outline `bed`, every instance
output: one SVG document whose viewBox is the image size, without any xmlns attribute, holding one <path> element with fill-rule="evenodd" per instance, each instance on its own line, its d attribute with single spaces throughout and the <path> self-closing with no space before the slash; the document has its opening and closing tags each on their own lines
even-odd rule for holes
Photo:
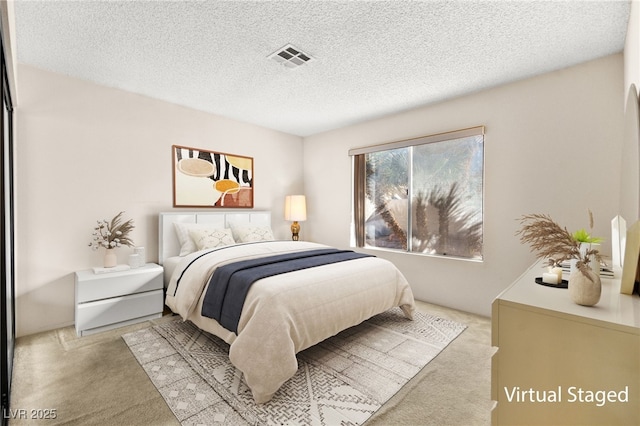
<svg viewBox="0 0 640 426">
<path fill-rule="evenodd" d="M 326 264 L 264 276 L 249 286 L 234 328 L 223 320 L 203 315 L 203 305 L 206 313 L 212 299 L 209 283 L 215 273 L 240 265 L 239 261 L 247 263 L 264 263 L 275 257 L 296 257 L 316 259 L 320 256 L 339 256 L 332 247 L 309 242 L 274 240 L 270 225 L 270 211 L 249 211 L 160 213 L 159 262 L 165 267 L 166 305 L 175 313 L 228 343 L 230 360 L 241 372 L 257 403 L 268 402 L 281 386 L 296 373 L 298 366 L 295 354 L 317 343 L 388 309 L 399 305 L 406 317 L 411 319 L 415 308 L 412 291 L 407 281 L 392 263 L 378 257 L 361 255 L 351 251 L 337 250 L 350 258 Z"/>
</svg>

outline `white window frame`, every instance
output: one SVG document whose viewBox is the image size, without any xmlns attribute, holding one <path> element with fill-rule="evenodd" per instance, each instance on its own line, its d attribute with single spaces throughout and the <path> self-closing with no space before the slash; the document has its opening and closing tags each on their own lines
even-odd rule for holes
<svg viewBox="0 0 640 426">
<path fill-rule="evenodd" d="M 479 126 L 470 128 L 420 137 L 416 138 L 369 146 L 354 148 L 348 151 L 352 159 L 352 190 L 352 226 L 351 245 L 355 247 L 364 247 L 374 249 L 381 249 L 377 247 L 366 245 L 364 225 L 366 220 L 364 212 L 365 196 L 365 154 L 410 147 L 477 136 L 483 136 L 482 185 L 482 213 L 484 217 L 484 144 L 485 126 Z M 412 251 L 411 213 L 408 220 L 406 249 L 382 249 L 402 253 L 407 253 L 423 255 L 424 253 Z M 483 261 L 483 249 L 478 257 L 457 257 L 444 254 L 424 254 L 431 256 L 440 256 L 451 257 L 468 260 Z M 408 185 L 410 189 L 412 185 L 411 167 L 410 168 Z M 408 212 L 412 212 L 412 202 L 410 198 Z M 481 227 L 485 221 L 483 216 Z M 484 234 L 484 228 L 481 233 Z"/>
</svg>

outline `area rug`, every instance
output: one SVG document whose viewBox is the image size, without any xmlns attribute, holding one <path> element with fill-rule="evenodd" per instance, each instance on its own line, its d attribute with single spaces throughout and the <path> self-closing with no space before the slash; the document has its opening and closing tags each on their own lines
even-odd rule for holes
<svg viewBox="0 0 640 426">
<path fill-rule="evenodd" d="M 256 404 L 240 373 L 230 362 L 228 356 L 229 346 L 219 338 L 200 330 L 190 322 L 184 322 L 178 319 L 127 334 L 122 337 L 134 355 L 182 425 L 361 425 L 466 328 L 463 324 L 417 312 L 413 321 L 407 320 L 400 309 L 393 308 L 297 354 L 299 367 L 295 376 L 285 383 L 268 403 Z"/>
</svg>

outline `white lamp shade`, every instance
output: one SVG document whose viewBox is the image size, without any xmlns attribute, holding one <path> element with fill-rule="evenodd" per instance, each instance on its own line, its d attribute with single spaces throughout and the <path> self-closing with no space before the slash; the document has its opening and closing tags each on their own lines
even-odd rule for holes
<svg viewBox="0 0 640 426">
<path fill-rule="evenodd" d="M 292 221 L 306 221 L 306 200 L 304 195 L 290 195 L 285 197 L 285 220 Z"/>
</svg>

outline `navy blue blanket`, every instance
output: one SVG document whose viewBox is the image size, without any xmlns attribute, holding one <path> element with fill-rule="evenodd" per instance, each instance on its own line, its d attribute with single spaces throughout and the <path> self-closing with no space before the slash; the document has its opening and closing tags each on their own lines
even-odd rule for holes
<svg viewBox="0 0 640 426">
<path fill-rule="evenodd" d="M 366 254 L 358 253 L 348 250 L 326 249 L 320 249 L 301 252 L 270 256 L 231 263 L 217 268 L 212 276 L 203 301 L 202 315 L 217 320 L 223 327 L 236 333 L 239 320 L 246 296 L 252 284 L 260 279 L 293 271 L 370 256 Z"/>
</svg>

